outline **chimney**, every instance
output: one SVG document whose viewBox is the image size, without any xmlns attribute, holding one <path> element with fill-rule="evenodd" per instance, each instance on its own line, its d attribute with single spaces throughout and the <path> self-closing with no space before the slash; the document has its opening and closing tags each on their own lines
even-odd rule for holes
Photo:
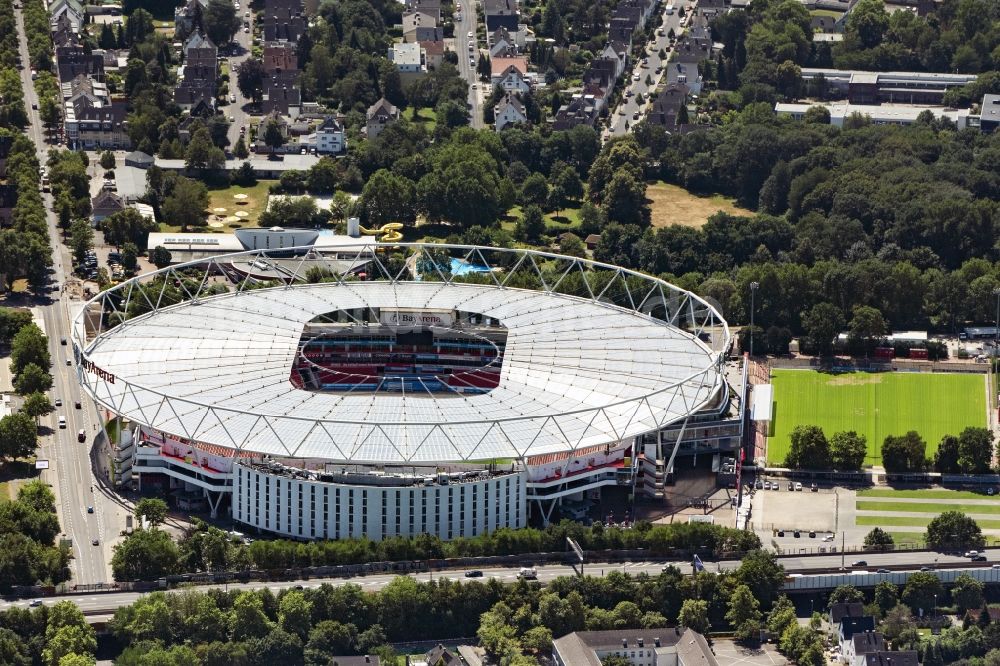
<svg viewBox="0 0 1000 666">
<path fill-rule="evenodd" d="M 626 650 L 628 646 L 627 639 L 622 639 L 622 647 Z"/>
<path fill-rule="evenodd" d="M 659 647 L 661 647 L 661 642 L 659 637 L 655 637 L 654 640 L 654 646 L 658 648 Z"/>
<path fill-rule="evenodd" d="M 638 641 L 638 647 L 642 648 L 643 646 L 644 648 L 644 640 L 643 638 L 639 638 Z"/>
</svg>

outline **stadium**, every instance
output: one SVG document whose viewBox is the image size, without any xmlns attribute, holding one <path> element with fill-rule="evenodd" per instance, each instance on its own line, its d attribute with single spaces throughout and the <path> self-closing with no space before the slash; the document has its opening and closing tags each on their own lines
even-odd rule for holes
<svg viewBox="0 0 1000 666">
<path fill-rule="evenodd" d="M 643 461 L 663 486 L 663 470 L 670 470 L 690 424 L 728 412 L 735 397 L 725 378 L 725 362 L 731 343 L 729 327 L 716 309 L 691 293 L 653 277 L 588 260 L 528 250 L 433 244 L 394 244 L 375 251 L 332 247 L 250 251 L 174 266 L 120 283 L 87 303 L 74 322 L 73 338 L 79 381 L 102 414 L 114 424 L 106 436 L 112 481 L 142 490 L 159 487 L 182 507 L 205 507 L 252 529 L 304 539 L 436 534 L 444 540 L 526 525 L 530 514 L 545 523 L 559 504 L 597 497 L 604 486 L 627 486 L 635 493 Z M 279 279 L 261 280 L 233 267 L 249 265 Z M 731 452 L 740 446 L 736 435 L 723 440 Z"/>
</svg>

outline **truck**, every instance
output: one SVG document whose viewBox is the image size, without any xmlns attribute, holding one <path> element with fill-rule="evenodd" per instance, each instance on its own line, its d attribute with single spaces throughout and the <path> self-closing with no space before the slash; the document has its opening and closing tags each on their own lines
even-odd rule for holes
<svg viewBox="0 0 1000 666">
<path fill-rule="evenodd" d="M 519 578 L 527 580 L 537 580 L 537 571 L 532 567 L 522 567 L 519 571 L 518 576 Z"/>
</svg>

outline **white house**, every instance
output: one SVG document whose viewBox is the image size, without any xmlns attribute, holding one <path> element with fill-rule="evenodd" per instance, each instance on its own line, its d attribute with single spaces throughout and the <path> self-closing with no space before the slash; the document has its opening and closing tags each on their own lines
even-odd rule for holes
<svg viewBox="0 0 1000 666">
<path fill-rule="evenodd" d="M 394 63 L 404 84 L 409 83 L 427 73 L 426 55 L 422 46 L 418 43 L 399 43 L 394 45 L 389 49 L 388 56 L 389 60 Z"/>
<path fill-rule="evenodd" d="M 523 57 L 516 57 L 512 58 L 495 58 L 491 60 L 491 87 L 500 86 L 504 91 L 509 92 L 527 93 L 531 88 L 527 75 L 527 60 Z"/>
<path fill-rule="evenodd" d="M 527 118 L 524 107 L 520 100 L 514 95 L 507 93 L 494 108 L 495 121 L 494 122 L 495 129 L 498 133 L 510 125 L 522 124 L 527 122 Z"/>
<path fill-rule="evenodd" d="M 316 140 L 316 148 L 318 153 L 323 154 L 340 153 L 346 149 L 346 142 L 344 128 L 334 116 L 326 116 L 315 132 Z"/>
</svg>

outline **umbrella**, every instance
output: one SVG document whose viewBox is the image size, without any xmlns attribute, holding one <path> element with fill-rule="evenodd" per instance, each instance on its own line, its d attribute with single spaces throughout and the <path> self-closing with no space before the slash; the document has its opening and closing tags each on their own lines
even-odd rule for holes
<svg viewBox="0 0 1000 666">
<path fill-rule="evenodd" d="M 248 194 L 242 193 L 238 193 L 234 195 L 234 199 L 241 200 L 245 200 L 249 198 Z"/>
<path fill-rule="evenodd" d="M 213 208 L 213 212 L 218 213 L 223 213 L 227 212 L 227 209 L 223 207 L 215 207 L 217 208 Z"/>
<path fill-rule="evenodd" d="M 235 215 L 238 218 L 244 218 L 249 217 L 249 213 L 241 210 L 236 212 Z"/>
<path fill-rule="evenodd" d="M 209 222 L 207 226 L 215 228 L 220 228 L 224 226 L 222 222 L 212 221 L 214 222 Z"/>
<path fill-rule="evenodd" d="M 225 218 L 224 222 L 227 223 L 236 223 L 241 221 L 239 217 L 234 216 L 230 216 L 226 218 Z"/>
</svg>

